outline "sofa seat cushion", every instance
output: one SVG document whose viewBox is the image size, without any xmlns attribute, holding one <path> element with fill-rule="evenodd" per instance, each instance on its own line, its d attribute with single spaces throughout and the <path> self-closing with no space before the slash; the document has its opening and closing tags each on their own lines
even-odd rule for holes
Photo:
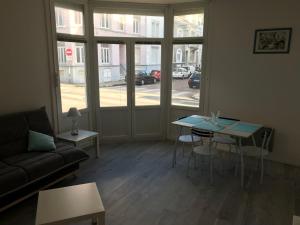
<svg viewBox="0 0 300 225">
<path fill-rule="evenodd" d="M 28 175 L 30 181 L 41 177 L 47 175 L 52 172 L 64 166 L 64 158 L 60 155 L 54 152 L 26 152 L 28 153 L 23 153 L 3 159 L 2 161 L 12 166 L 20 167 L 21 168 L 25 170 Z"/>
<path fill-rule="evenodd" d="M 85 160 L 89 158 L 89 156 L 84 152 L 83 151 L 76 148 L 74 148 L 74 146 L 68 143 L 62 142 L 56 142 L 56 148 L 55 152 L 63 157 L 64 159 L 65 164 L 68 164 L 77 162 Z"/>
<path fill-rule="evenodd" d="M 0 195 L 12 190 L 13 190 L 27 183 L 28 181 L 28 177 L 26 173 L 23 169 L 16 167 L 10 166 L 0 161 Z"/>
</svg>

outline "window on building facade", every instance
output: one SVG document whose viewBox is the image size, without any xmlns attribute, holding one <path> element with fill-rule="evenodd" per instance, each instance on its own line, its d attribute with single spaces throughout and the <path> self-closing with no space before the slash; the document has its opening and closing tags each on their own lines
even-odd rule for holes
<svg viewBox="0 0 300 225">
<path fill-rule="evenodd" d="M 101 14 L 100 19 L 100 28 L 103 28 L 108 29 L 109 27 L 109 19 L 108 14 Z"/>
<path fill-rule="evenodd" d="M 174 37 L 199 37 L 203 36 L 204 15 L 204 14 L 205 13 L 201 13 L 197 14 L 190 14 L 174 16 Z"/>
<path fill-rule="evenodd" d="M 58 61 L 61 65 L 62 64 L 66 63 L 66 60 L 65 49 L 66 51 L 65 47 L 58 47 L 57 49 L 58 57 Z"/>
<path fill-rule="evenodd" d="M 82 25 L 82 13 L 80 12 L 74 12 L 75 14 L 75 24 L 78 25 Z"/>
<path fill-rule="evenodd" d="M 140 33 L 140 18 L 137 16 L 136 15 L 133 19 L 133 33 L 137 33 L 136 34 Z"/>
<path fill-rule="evenodd" d="M 60 27 L 64 26 L 64 24 L 63 13 L 61 9 L 57 9 L 55 10 L 56 22 L 56 27 Z"/>
<path fill-rule="evenodd" d="M 97 47 L 99 57 L 98 58 L 99 83 L 99 93 L 100 107 L 122 107 L 127 106 L 127 81 L 126 76 L 127 72 L 126 67 L 126 45 L 122 44 L 98 44 Z M 111 59 L 111 65 L 107 65 L 102 63 L 102 54 L 107 55 L 106 50 L 104 51 L 101 49 L 112 49 L 111 54 L 112 52 Z M 102 47 L 105 46 L 105 48 Z"/>
<path fill-rule="evenodd" d="M 176 51 L 176 58 L 175 62 L 177 63 L 181 63 L 182 61 L 182 51 L 179 47 Z"/>
<path fill-rule="evenodd" d="M 125 29 L 125 17 L 126 16 L 122 15 L 119 17 L 119 30 L 124 31 Z"/>
<path fill-rule="evenodd" d="M 158 21 L 152 21 L 152 26 L 151 24 L 152 28 L 151 26 L 152 34 L 152 36 L 155 37 L 159 36 L 159 34 L 160 30 L 159 32 L 160 24 Z"/>
<path fill-rule="evenodd" d="M 101 47 L 101 63 L 104 64 L 109 64 L 110 62 L 110 51 L 109 47 Z"/>
<path fill-rule="evenodd" d="M 83 35 L 84 33 L 83 25 L 82 21 L 83 15 L 82 11 L 64 8 L 56 6 L 55 5 L 55 10 L 56 28 L 56 32 L 58 33 L 76 35 Z"/>
<path fill-rule="evenodd" d="M 84 48 L 81 46 L 76 46 L 76 62 L 79 63 L 84 63 L 85 61 L 85 57 Z"/>
<path fill-rule="evenodd" d="M 139 37 L 145 37 L 162 38 L 164 35 L 164 16 L 149 16 L 143 15 L 121 14 L 113 14 L 97 13 L 93 13 L 94 23 L 94 35 L 97 36 L 126 37 L 137 37 L 137 33 Z M 110 22 L 108 23 L 109 29 L 101 29 L 100 23 L 101 19 L 105 17 L 105 14 L 107 18 L 111 18 Z M 151 27 L 153 20 L 155 23 L 153 26 L 153 32 Z M 125 31 L 121 33 L 120 31 Z"/>
</svg>

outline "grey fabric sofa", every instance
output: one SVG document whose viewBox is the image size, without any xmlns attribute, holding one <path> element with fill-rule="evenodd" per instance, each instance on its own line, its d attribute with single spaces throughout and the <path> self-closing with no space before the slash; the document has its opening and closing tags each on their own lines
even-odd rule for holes
<svg viewBox="0 0 300 225">
<path fill-rule="evenodd" d="M 36 110 L 0 116 L 0 212 L 19 201 L 36 193 L 41 189 L 49 186 L 71 174 L 79 168 L 79 163 L 89 158 L 85 152 L 75 148 L 70 144 L 55 140 L 56 150 L 49 152 L 36 151 L 32 152 L 27 152 L 28 138 L 28 132 L 31 130 L 53 136 L 54 134 L 50 124 L 44 107 Z"/>
</svg>

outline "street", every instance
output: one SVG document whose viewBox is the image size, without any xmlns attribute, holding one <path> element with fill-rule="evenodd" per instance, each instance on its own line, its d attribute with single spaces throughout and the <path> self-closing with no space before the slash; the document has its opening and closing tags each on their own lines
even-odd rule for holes
<svg viewBox="0 0 300 225">
<path fill-rule="evenodd" d="M 172 86 L 172 105 L 189 106 L 193 107 L 197 107 L 199 103 L 200 89 L 192 89 L 188 87 L 187 79 L 182 80 L 180 79 L 173 79 Z M 70 107 L 86 108 L 86 93 L 85 86 L 72 84 L 67 84 L 61 83 L 62 108 L 63 112 L 67 112 Z M 120 86 L 102 87 L 100 89 L 100 105 L 104 107 L 121 106 L 127 106 L 127 100 L 126 85 L 118 85 Z M 140 106 L 143 105 L 158 105 L 160 102 L 160 82 L 156 82 L 158 83 L 140 86 L 138 85 L 135 86 L 136 96 L 136 105 Z"/>
</svg>

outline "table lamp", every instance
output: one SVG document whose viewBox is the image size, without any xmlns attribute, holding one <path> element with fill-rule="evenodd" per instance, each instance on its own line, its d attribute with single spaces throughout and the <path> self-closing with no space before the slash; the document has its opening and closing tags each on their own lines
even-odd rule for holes
<svg viewBox="0 0 300 225">
<path fill-rule="evenodd" d="M 78 135 L 78 120 L 81 115 L 80 111 L 75 107 L 71 107 L 68 112 L 67 117 L 70 117 L 72 120 L 72 124 L 71 135 Z"/>
</svg>

